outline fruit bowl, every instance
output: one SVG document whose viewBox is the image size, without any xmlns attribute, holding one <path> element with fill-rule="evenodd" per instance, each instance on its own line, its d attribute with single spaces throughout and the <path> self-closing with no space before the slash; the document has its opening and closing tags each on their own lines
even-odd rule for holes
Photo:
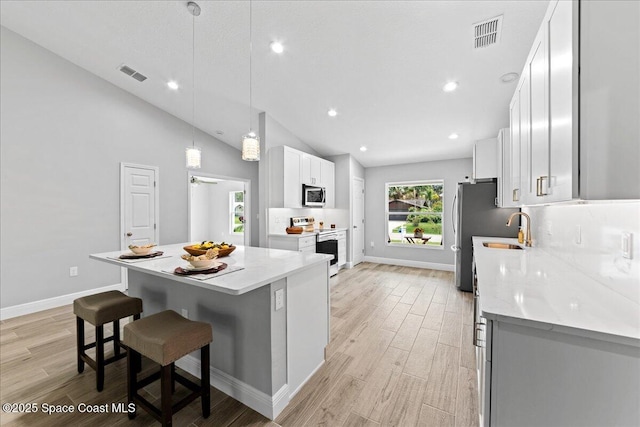
<svg viewBox="0 0 640 427">
<path fill-rule="evenodd" d="M 151 244 L 149 245 L 145 245 L 141 246 L 131 245 L 130 244 L 128 248 L 135 254 L 138 255 L 146 255 L 150 253 L 152 248 L 156 246 L 155 244 Z"/>
<path fill-rule="evenodd" d="M 202 255 L 206 253 L 207 249 L 200 249 L 201 244 L 194 244 L 196 245 L 191 245 L 183 247 L 184 250 L 190 254 L 196 256 Z M 233 252 L 237 248 L 230 244 L 228 248 L 218 248 L 218 258 L 227 256 Z"/>
</svg>

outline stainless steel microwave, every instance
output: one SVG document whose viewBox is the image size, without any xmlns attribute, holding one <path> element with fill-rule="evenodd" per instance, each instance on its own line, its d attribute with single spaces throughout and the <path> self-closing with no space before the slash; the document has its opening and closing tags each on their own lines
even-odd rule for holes
<svg viewBox="0 0 640 427">
<path fill-rule="evenodd" d="M 326 200 L 326 192 L 324 187 L 310 186 L 302 183 L 302 205 L 306 207 L 324 207 Z"/>
</svg>

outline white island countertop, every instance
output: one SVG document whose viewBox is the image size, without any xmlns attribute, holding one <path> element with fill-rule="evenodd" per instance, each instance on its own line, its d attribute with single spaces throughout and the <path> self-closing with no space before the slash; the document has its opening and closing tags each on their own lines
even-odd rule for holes
<svg viewBox="0 0 640 427">
<path fill-rule="evenodd" d="M 255 247 L 237 246 L 236 250 L 228 256 L 216 260 L 225 263 L 230 267 L 239 267 L 243 269 L 218 276 L 214 273 L 210 279 L 200 280 L 186 276 L 181 276 L 168 272 L 178 267 L 184 267 L 189 264 L 180 257 L 186 253 L 183 248 L 191 243 L 157 246 L 156 250 L 164 252 L 163 257 L 153 258 L 131 262 L 125 262 L 116 259 L 122 254 L 128 251 L 117 251 L 90 255 L 90 258 L 133 270 L 224 293 L 234 295 L 243 294 L 273 282 L 314 265 L 328 263 L 332 257 L 326 254 L 306 253 Z"/>
<path fill-rule="evenodd" d="M 528 325 L 549 330 L 553 330 L 640 347 L 640 305 L 616 292 L 582 272 L 539 248 L 527 247 L 522 250 L 512 250 L 484 247 L 482 243 L 488 241 L 509 243 L 518 245 L 517 239 L 473 236 L 473 245 L 480 298 L 480 308 L 482 316 L 488 319 Z"/>
</svg>

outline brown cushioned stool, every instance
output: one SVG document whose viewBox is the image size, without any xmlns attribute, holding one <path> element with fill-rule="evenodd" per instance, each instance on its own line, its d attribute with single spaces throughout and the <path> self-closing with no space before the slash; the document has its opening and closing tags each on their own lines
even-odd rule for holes
<svg viewBox="0 0 640 427">
<path fill-rule="evenodd" d="M 188 320 L 171 310 L 167 310 L 128 324 L 124 328 L 124 344 L 127 348 L 127 372 L 128 402 L 139 405 L 153 416 L 165 426 L 172 426 L 172 415 L 200 396 L 201 398 L 203 418 L 210 416 L 210 388 L 209 383 L 210 343 L 212 339 L 212 329 L 209 323 Z M 174 362 L 197 349 L 201 349 L 201 377 L 199 386 L 176 372 Z M 139 389 L 157 380 L 161 379 L 161 409 L 157 408 L 137 393 Z M 141 354 L 162 366 L 160 371 L 140 380 L 137 379 L 137 368 L 140 364 Z M 172 406 L 172 395 L 175 390 L 175 380 L 193 392 Z M 135 418 L 135 412 L 128 412 L 129 418 Z"/>
<path fill-rule="evenodd" d="M 109 291 L 75 299 L 73 305 L 77 328 L 77 368 L 79 373 L 84 372 L 84 364 L 86 363 L 97 372 L 97 390 L 102 392 L 104 384 L 104 370 L 105 366 L 125 357 L 127 353 L 121 352 L 120 331 L 120 319 L 133 315 L 135 319 L 139 319 L 142 311 L 142 302 L 140 298 L 130 297 L 118 291 Z M 96 341 L 85 345 L 84 333 L 84 321 L 87 321 L 95 326 Z M 115 355 L 105 360 L 104 353 L 104 344 L 113 341 Z M 113 336 L 104 339 L 104 323 L 113 322 Z M 84 351 L 96 347 L 96 361 L 90 358 Z"/>
</svg>

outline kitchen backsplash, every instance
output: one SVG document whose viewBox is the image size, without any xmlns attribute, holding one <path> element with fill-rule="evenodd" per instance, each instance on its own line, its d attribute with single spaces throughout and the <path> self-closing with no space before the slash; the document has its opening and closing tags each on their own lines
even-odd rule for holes
<svg viewBox="0 0 640 427">
<path fill-rule="evenodd" d="M 269 234 L 285 233 L 285 229 L 290 225 L 289 221 L 291 217 L 307 216 L 311 216 L 315 218 L 316 226 L 322 221 L 324 222 L 324 227 L 329 228 L 331 224 L 335 224 L 339 228 L 344 228 L 349 226 L 349 219 L 348 210 L 344 209 L 305 208 L 269 208 L 268 229 Z"/>
<path fill-rule="evenodd" d="M 618 202 L 597 202 L 522 208 L 531 216 L 532 226 L 533 244 L 567 262 L 616 292 L 640 304 L 640 201 L 620 201 Z M 622 232 L 632 232 L 632 259 L 622 257 Z"/>
</svg>

